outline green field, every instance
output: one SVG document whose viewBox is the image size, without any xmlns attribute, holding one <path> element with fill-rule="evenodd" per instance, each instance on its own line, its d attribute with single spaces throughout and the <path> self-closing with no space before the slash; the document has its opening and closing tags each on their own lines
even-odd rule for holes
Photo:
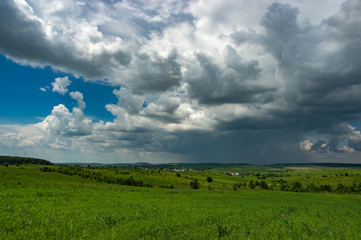
<svg viewBox="0 0 361 240">
<path fill-rule="evenodd" d="M 361 239 L 361 195 L 359 187 L 361 180 L 361 170 L 357 168 L 337 168 L 314 166 L 211 166 L 180 173 L 156 169 L 137 169 L 47 166 L 50 170 L 38 165 L 0 166 L 0 239 L 230 239 Z M 192 189 L 189 183 L 196 180 L 201 184 L 199 189 Z M 264 181 L 265 185 L 250 186 L 250 181 L 257 182 Z M 230 172 L 238 172 L 238 176 L 230 176 Z M 143 186 L 128 186 L 133 184 L 139 185 L 141 181 Z M 317 188 L 307 188 L 311 183 Z M 213 181 L 208 183 L 207 177 L 211 177 Z M 281 184 L 286 185 L 281 192 Z M 122 179 L 118 184 L 113 182 Z M 320 186 L 331 186 L 327 189 Z"/>
</svg>

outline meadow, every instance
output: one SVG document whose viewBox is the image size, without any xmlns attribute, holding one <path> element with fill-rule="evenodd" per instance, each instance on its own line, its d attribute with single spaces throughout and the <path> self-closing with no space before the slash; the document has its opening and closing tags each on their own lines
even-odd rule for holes
<svg viewBox="0 0 361 240">
<path fill-rule="evenodd" d="M 359 189 L 361 169 L 357 168 L 342 168 L 311 166 L 204 166 L 181 172 L 174 172 L 172 167 L 162 169 L 77 167 L 72 166 L 10 165 L 0 167 L 0 239 L 361 239 L 361 196 Z M 199 184 L 195 190 L 190 183 L 196 180 Z M 306 189 L 311 184 L 315 185 L 316 189 Z M 249 186 L 252 180 L 255 186 Z M 325 184 L 331 188 L 322 188 Z M 282 184 L 287 186 L 281 190 Z M 338 189 L 340 184 L 345 187 Z"/>
</svg>

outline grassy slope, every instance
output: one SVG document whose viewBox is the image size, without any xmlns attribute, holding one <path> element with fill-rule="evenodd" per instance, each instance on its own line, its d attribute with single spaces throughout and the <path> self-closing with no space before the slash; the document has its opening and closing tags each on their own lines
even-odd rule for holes
<svg viewBox="0 0 361 240">
<path fill-rule="evenodd" d="M 123 186 L 99 183 L 75 176 L 41 172 L 35 167 L 27 167 L 23 169 L 13 166 L 0 168 L 0 239 L 171 239 L 217 239 L 221 237 L 225 239 L 348 239 L 361 239 L 361 231 L 359 227 L 361 223 L 361 195 L 295 193 L 257 190 L 249 191 L 234 191 L 218 189 L 210 191 L 205 187 L 195 191 L 182 185 L 182 181 L 189 181 L 184 176 L 203 178 L 211 173 L 182 173 L 182 177 L 178 178 L 172 173 L 156 176 L 162 181 L 180 181 L 175 189 L 145 188 Z M 216 182 L 227 182 L 237 178 L 221 175 L 212 175 Z M 297 171 L 292 171 L 293 177 L 298 178 Z M 334 170 L 324 170 L 333 173 Z"/>
</svg>

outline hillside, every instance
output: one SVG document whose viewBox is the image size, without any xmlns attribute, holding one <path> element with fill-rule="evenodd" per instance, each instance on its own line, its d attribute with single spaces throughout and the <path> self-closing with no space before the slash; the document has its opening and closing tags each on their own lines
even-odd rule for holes
<svg viewBox="0 0 361 240">
<path fill-rule="evenodd" d="M 274 169 L 263 166 L 238 168 L 239 175 L 230 175 L 223 172 L 186 171 L 178 172 L 164 170 L 104 168 L 64 166 L 14 165 L 6 167 L 0 165 L 0 204 L 3 208 L 0 212 L 0 239 L 49 239 L 49 235 L 55 239 L 186 239 L 360 239 L 361 196 L 358 191 L 361 180 L 361 169 L 335 169 L 312 167 L 290 167 Z M 190 183 L 196 178 L 201 185 L 195 190 Z M 310 183 L 315 188 L 309 191 Z"/>
<path fill-rule="evenodd" d="M 25 157 L 9 156 L 0 156 L 0 164 L 3 165 L 8 164 L 8 165 L 27 164 L 48 165 L 54 165 L 49 161 L 45 160 L 36 158 Z"/>
</svg>

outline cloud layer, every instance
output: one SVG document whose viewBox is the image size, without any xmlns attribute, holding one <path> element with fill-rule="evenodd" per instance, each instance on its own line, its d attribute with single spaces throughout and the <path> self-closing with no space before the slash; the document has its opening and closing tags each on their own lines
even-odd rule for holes
<svg viewBox="0 0 361 240">
<path fill-rule="evenodd" d="M 277 2 L 215 1 L 210 4 L 203 1 L 169 1 L 165 2 L 149 1 L 32 1 L 18 0 L 0 2 L 0 48 L 2 53 L 17 63 L 37 67 L 49 66 L 75 77 L 81 77 L 85 80 L 113 86 L 117 102 L 106 104 L 106 109 L 115 117 L 113 122 L 94 122 L 82 112 L 86 106 L 81 89 L 68 94 L 78 104 L 70 111 L 62 104 L 54 107 L 52 113 L 41 122 L 25 128 L 37 132 L 37 139 L 19 126 L 3 126 L 0 140 L 8 149 L 18 147 L 27 139 L 35 145 L 79 151 L 85 154 L 93 151 L 105 153 L 113 162 L 121 155 L 122 161 L 140 159 L 172 161 L 219 161 L 260 163 L 310 161 L 319 159 L 317 154 L 336 153 L 351 159 L 361 151 L 361 134 L 351 123 L 360 121 L 361 81 L 361 4 L 358 0 L 335 1 L 331 4 L 326 1 L 283 1 Z M 52 86 L 52 91 L 66 96 L 71 82 L 68 77 L 56 78 Z"/>
</svg>

